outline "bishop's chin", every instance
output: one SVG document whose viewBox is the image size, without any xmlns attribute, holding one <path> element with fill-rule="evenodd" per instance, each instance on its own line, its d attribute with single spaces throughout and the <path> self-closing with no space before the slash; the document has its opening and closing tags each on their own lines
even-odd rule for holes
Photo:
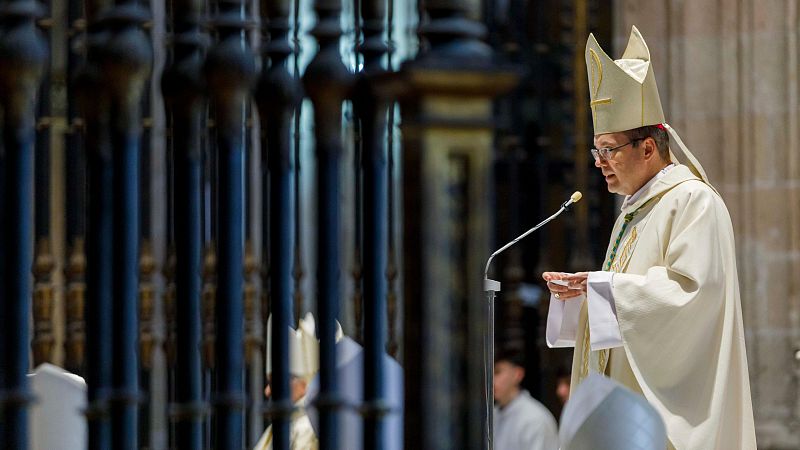
<svg viewBox="0 0 800 450">
<path fill-rule="evenodd" d="M 616 176 L 612 174 L 612 175 L 605 176 L 605 180 L 607 184 L 608 191 L 611 193 L 617 193 L 619 186 L 618 180 Z"/>
</svg>

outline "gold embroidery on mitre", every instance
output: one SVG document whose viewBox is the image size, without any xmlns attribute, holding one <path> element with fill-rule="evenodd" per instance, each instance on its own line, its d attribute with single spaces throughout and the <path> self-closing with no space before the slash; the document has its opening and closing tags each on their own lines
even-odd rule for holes
<svg viewBox="0 0 800 450">
<path fill-rule="evenodd" d="M 596 112 L 594 109 L 597 105 L 604 104 L 611 104 L 613 99 L 609 98 L 596 99 L 603 79 L 603 67 L 600 58 L 594 50 L 590 48 L 589 53 L 592 60 L 591 66 L 592 88 L 590 107 L 592 110 L 593 127 L 596 127 Z"/>
<path fill-rule="evenodd" d="M 603 71 L 602 64 L 598 55 L 593 49 L 589 49 L 590 55 L 593 61 L 592 68 L 592 78 L 594 84 L 593 87 L 592 97 L 596 97 L 599 91 L 600 86 L 602 82 L 603 75 Z M 595 71 L 597 71 L 597 77 L 595 77 Z M 594 83 L 595 79 L 597 83 Z"/>
<path fill-rule="evenodd" d="M 641 98 L 641 126 L 644 126 L 645 118 L 645 102 L 644 87 L 644 83 L 642 83 L 641 86 L 640 94 Z"/>
<path fill-rule="evenodd" d="M 596 99 L 602 82 L 603 72 L 602 64 L 597 53 L 593 49 L 589 49 L 590 55 L 592 58 L 592 72 L 593 88 L 592 97 L 594 99 L 590 102 L 590 106 L 594 106 L 600 104 L 608 104 L 612 102 L 611 98 Z M 595 77 L 595 71 L 597 71 L 597 77 Z M 595 79 L 597 83 L 594 83 Z"/>
<path fill-rule="evenodd" d="M 605 98 L 601 99 L 593 100 L 590 102 L 590 106 L 595 106 L 601 104 L 608 104 L 612 103 L 612 102 L 611 98 Z"/>
<path fill-rule="evenodd" d="M 654 74 L 650 62 L 650 54 L 646 43 L 634 26 L 626 49 L 621 59 L 613 60 L 603 50 L 593 35 L 589 36 L 586 44 L 585 55 L 591 110 L 595 134 L 600 134 L 621 131 L 664 122 L 663 113 L 659 98 Z"/>
</svg>

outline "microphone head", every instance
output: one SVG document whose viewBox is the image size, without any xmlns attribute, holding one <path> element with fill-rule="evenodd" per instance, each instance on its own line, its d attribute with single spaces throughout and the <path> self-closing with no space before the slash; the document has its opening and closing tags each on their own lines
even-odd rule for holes
<svg viewBox="0 0 800 450">
<path fill-rule="evenodd" d="M 582 194 L 580 191 L 576 191 L 571 195 L 570 199 L 572 203 L 576 203 L 582 198 Z"/>
</svg>

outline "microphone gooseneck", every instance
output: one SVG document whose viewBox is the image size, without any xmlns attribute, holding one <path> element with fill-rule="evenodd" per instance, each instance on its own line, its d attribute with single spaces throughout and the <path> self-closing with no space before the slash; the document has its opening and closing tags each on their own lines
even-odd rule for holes
<svg viewBox="0 0 800 450">
<path fill-rule="evenodd" d="M 484 279 L 487 279 L 490 265 L 493 258 L 507 249 L 531 233 L 537 230 L 557 217 L 571 206 L 581 200 L 583 194 L 579 191 L 575 191 L 567 201 L 562 204 L 560 209 L 554 214 L 546 219 L 525 232 L 493 253 L 488 259 L 485 270 Z"/>
</svg>

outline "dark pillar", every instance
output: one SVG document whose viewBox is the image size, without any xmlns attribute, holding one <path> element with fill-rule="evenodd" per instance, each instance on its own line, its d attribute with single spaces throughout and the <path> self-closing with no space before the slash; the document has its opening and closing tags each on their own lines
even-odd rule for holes
<svg viewBox="0 0 800 450">
<path fill-rule="evenodd" d="M 319 43 L 319 51 L 307 68 L 304 78 L 304 85 L 313 104 L 317 167 L 317 189 L 318 232 L 317 274 L 318 336 L 320 340 L 320 391 L 317 404 L 320 412 L 320 447 L 333 450 L 337 449 L 337 436 L 338 410 L 341 405 L 336 375 L 335 334 L 340 297 L 339 293 L 340 271 L 340 200 L 339 195 L 342 145 L 341 140 L 341 119 L 342 103 L 348 93 L 351 82 L 351 75 L 343 64 L 339 50 L 341 0 L 316 0 L 314 5 L 319 21 L 311 33 Z"/>
<path fill-rule="evenodd" d="M 183 0 L 173 2 L 173 59 L 161 78 L 167 114 L 171 116 L 174 205 L 175 288 L 172 319 L 175 327 L 174 358 L 175 379 L 171 380 L 174 405 L 169 413 L 174 432 L 174 448 L 196 450 L 203 448 L 202 426 L 207 407 L 202 398 L 201 339 L 201 316 L 200 311 L 202 246 L 201 147 L 200 142 L 203 107 L 203 47 L 206 38 L 200 27 L 202 3 L 198 0 Z"/>
<path fill-rule="evenodd" d="M 76 84 L 67 83 L 67 114 L 68 128 L 65 139 L 66 225 L 66 238 L 68 253 L 65 270 L 66 280 L 66 295 L 65 368 L 73 373 L 84 375 L 85 328 L 84 319 L 84 309 L 86 298 L 86 255 L 84 246 L 86 225 L 86 158 L 83 135 L 84 131 L 84 121 L 79 112 Z M 67 72 L 70 80 L 74 80 L 85 61 L 86 49 L 86 22 L 83 0 L 68 0 L 68 18 L 69 40 L 67 59 Z"/>
<path fill-rule="evenodd" d="M 101 23 L 106 31 L 102 57 L 103 81 L 107 85 L 110 103 L 108 124 L 110 129 L 112 176 L 112 217 L 113 229 L 112 289 L 113 299 L 111 311 L 112 330 L 111 389 L 109 400 L 111 419 L 111 443 L 114 449 L 138 449 L 139 364 L 138 359 L 138 291 L 140 206 L 139 195 L 141 132 L 141 100 L 152 63 L 152 50 L 148 35 L 141 27 L 149 18 L 149 12 L 138 4 L 137 0 L 118 0 L 111 9 L 101 15 Z"/>
<path fill-rule="evenodd" d="M 86 61 L 75 80 L 75 88 L 80 105 L 80 112 L 85 121 L 85 139 L 87 171 L 86 280 L 85 328 L 86 342 L 85 368 L 88 391 L 88 404 L 86 413 L 88 422 L 88 449 L 93 450 L 104 450 L 110 448 L 110 423 L 108 413 L 108 399 L 111 387 L 111 362 L 112 356 L 111 331 L 112 285 L 112 194 L 111 189 L 112 175 L 109 125 L 108 120 L 109 95 L 102 79 L 101 66 L 103 30 L 99 21 L 98 12 L 105 4 L 100 1 L 87 2 L 86 15 L 91 18 L 86 39 Z"/>
<path fill-rule="evenodd" d="M 152 98 L 152 79 L 148 76 L 145 80 L 140 99 L 141 132 L 140 137 L 141 154 L 139 171 L 140 181 L 140 194 L 138 199 L 140 211 L 139 288 L 138 302 L 139 332 L 139 382 L 144 394 L 138 405 L 138 430 L 140 447 L 151 448 L 151 417 L 153 376 L 154 350 L 156 343 L 155 314 L 157 261 L 153 252 L 153 244 L 152 213 L 154 204 L 151 197 L 153 148 L 152 143 L 153 111 Z M 145 25 L 146 33 L 151 36 L 152 22 Z"/>
<path fill-rule="evenodd" d="M 286 63 L 292 51 L 288 41 L 290 2 L 286 0 L 271 0 L 262 2 L 261 15 L 269 34 L 269 40 L 263 50 L 265 64 L 269 64 L 262 73 L 256 93 L 262 130 L 262 164 L 267 164 L 269 183 L 262 197 L 269 202 L 271 214 L 263 220 L 268 223 L 270 274 L 270 300 L 269 309 L 272 319 L 271 335 L 265 340 L 271 343 L 271 398 L 269 410 L 272 420 L 273 440 L 272 449 L 290 449 L 290 429 L 293 406 L 290 387 L 288 327 L 292 325 L 292 276 L 291 271 L 293 230 L 292 201 L 292 176 L 290 131 L 292 114 L 298 106 L 302 95 L 299 83 L 287 70 Z"/>
<path fill-rule="evenodd" d="M 295 323 L 299 325 L 304 304 L 303 285 L 303 279 L 306 275 L 302 255 L 302 216 L 301 212 L 303 205 L 301 191 L 301 179 L 302 175 L 301 166 L 301 116 L 302 110 L 299 106 L 295 111 L 293 119 L 294 127 L 294 132 L 292 139 L 294 158 L 294 254 L 292 275 L 294 283 L 293 302 Z M 299 50 L 300 40 L 300 0 L 293 0 L 293 6 L 294 10 L 292 44 L 296 50 L 293 55 L 292 62 L 294 77 L 300 80 L 300 54 Z"/>
<path fill-rule="evenodd" d="M 0 164 L 0 194 L 4 217 L 0 248 L 0 320 L 4 325 L 3 336 L 0 340 L 0 357 L 2 361 L 0 372 L 0 414 L 3 424 L 0 428 L 0 442 L 11 448 L 26 448 L 28 444 L 28 406 L 31 400 L 26 377 L 29 368 L 31 291 L 31 276 L 33 245 L 33 216 L 32 203 L 33 193 L 36 92 L 47 56 L 47 46 L 33 20 L 42 13 L 40 6 L 33 0 L 7 1 L 0 4 L 1 37 L 0 42 L 0 98 L 3 114 L 3 147 Z"/>
<path fill-rule="evenodd" d="M 385 0 L 365 0 L 361 5 L 361 14 L 363 21 L 364 43 L 358 47 L 363 57 L 364 68 L 356 82 L 354 103 L 357 118 L 361 121 L 362 139 L 361 167 L 363 171 L 363 249 L 364 321 L 363 325 L 364 359 L 364 447 L 368 449 L 379 449 L 385 447 L 384 437 L 384 417 L 387 412 L 384 366 L 383 361 L 385 350 L 387 323 L 387 282 L 388 216 L 387 151 L 384 135 L 386 131 L 387 101 L 382 98 L 378 88 L 381 82 L 385 80 L 387 73 L 382 66 L 382 60 L 388 49 L 384 41 Z"/>
<path fill-rule="evenodd" d="M 39 90 L 37 110 L 35 153 L 35 211 L 34 215 L 35 227 L 35 251 L 33 272 L 35 277 L 33 296 L 33 312 L 34 330 L 32 343 L 34 366 L 51 361 L 54 341 L 52 318 L 54 297 L 54 289 L 52 274 L 55 265 L 50 236 L 51 179 L 50 172 L 51 167 L 50 156 L 51 119 L 50 94 L 51 87 L 50 78 L 51 65 L 48 57 Z M 46 16 L 38 22 L 49 43 L 53 21 L 49 0 L 45 6 Z"/>
<path fill-rule="evenodd" d="M 391 102 L 388 109 L 386 141 L 387 173 L 386 183 L 387 187 L 387 267 L 386 271 L 387 285 L 387 316 L 388 321 L 386 350 L 390 356 L 397 358 L 399 347 L 397 332 L 398 316 L 397 310 L 398 302 L 397 288 L 398 268 L 398 258 L 396 245 L 395 232 L 398 221 L 395 212 L 395 204 L 396 180 L 394 176 L 395 158 L 394 152 L 395 146 L 395 132 L 396 117 L 395 113 L 396 107 L 395 103 Z M 386 59 L 389 72 L 394 70 L 393 58 L 394 44 L 393 40 L 394 10 L 394 0 L 387 0 L 387 21 L 386 42 L 388 47 Z"/>
<path fill-rule="evenodd" d="M 245 3 L 240 0 L 217 0 L 218 11 L 213 23 L 219 35 L 219 41 L 210 49 L 206 61 L 206 77 L 216 116 L 218 164 L 218 222 L 216 247 L 217 263 L 217 290 L 215 310 L 216 334 L 215 359 L 216 383 L 213 397 L 216 428 L 215 449 L 238 449 L 243 447 L 243 413 L 245 402 L 243 379 L 244 374 L 243 257 L 243 198 L 243 154 L 245 148 L 244 131 L 246 103 L 249 99 L 249 89 L 255 74 L 255 63 L 244 33 Z"/>
</svg>

